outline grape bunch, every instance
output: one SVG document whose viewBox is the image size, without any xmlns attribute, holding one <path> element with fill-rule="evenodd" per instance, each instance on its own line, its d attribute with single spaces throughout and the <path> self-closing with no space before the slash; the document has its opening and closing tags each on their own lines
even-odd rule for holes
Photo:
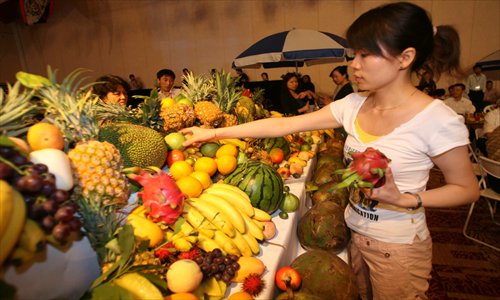
<svg viewBox="0 0 500 300">
<path fill-rule="evenodd" d="M 200 252 L 200 255 L 194 258 L 194 261 L 199 265 L 202 272 L 205 278 L 213 277 L 217 280 L 221 280 L 229 285 L 236 274 L 237 271 L 240 267 L 238 263 L 238 256 L 234 255 L 224 255 L 220 249 L 215 249 L 210 252 Z"/>
<path fill-rule="evenodd" d="M 34 164 L 14 147 L 0 146 L 0 178 L 6 181 L 21 193 L 27 205 L 27 209 L 28 217 L 38 222 L 47 234 L 51 234 L 57 242 L 66 242 L 72 232 L 79 232 L 82 224 L 76 215 L 77 207 L 70 199 L 69 192 L 56 188 L 56 177 L 48 171 L 48 167 L 43 164 Z"/>
</svg>

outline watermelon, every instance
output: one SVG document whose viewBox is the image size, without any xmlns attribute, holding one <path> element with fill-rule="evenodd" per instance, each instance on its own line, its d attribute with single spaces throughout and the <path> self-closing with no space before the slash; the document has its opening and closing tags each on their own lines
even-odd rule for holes
<svg viewBox="0 0 500 300">
<path fill-rule="evenodd" d="M 288 141 L 283 137 L 278 137 L 274 138 L 266 138 L 261 140 L 261 147 L 267 151 L 268 152 L 269 152 L 274 148 L 280 148 L 284 151 L 285 158 L 289 156 L 290 152 L 290 147 Z"/>
<path fill-rule="evenodd" d="M 255 160 L 248 160 L 248 161 L 240 165 L 224 179 L 224 182 L 238 187 L 248 195 L 251 201 L 252 206 L 268 212 L 270 214 L 274 213 L 280 206 L 284 198 L 284 186 L 282 178 L 272 166 Z"/>
</svg>

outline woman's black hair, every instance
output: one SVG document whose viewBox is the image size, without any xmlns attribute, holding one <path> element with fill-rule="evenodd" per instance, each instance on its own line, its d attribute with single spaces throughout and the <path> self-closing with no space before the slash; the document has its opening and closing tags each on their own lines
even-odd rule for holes
<svg viewBox="0 0 500 300">
<path fill-rule="evenodd" d="M 346 35 L 349 46 L 357 50 L 365 50 L 372 54 L 379 56 L 384 56 L 383 49 L 391 55 L 396 56 L 409 47 L 415 48 L 416 55 L 410 71 L 417 71 L 424 68 L 432 71 L 437 79 L 441 73 L 448 71 L 451 75 L 455 72 L 462 73 L 459 62 L 460 56 L 460 41 L 457 31 L 451 26 L 439 26 L 434 29 L 431 19 L 427 12 L 417 5 L 406 2 L 399 2 L 379 6 L 361 15 L 349 28 Z"/>
<path fill-rule="evenodd" d="M 333 69 L 330 74 L 330 75 L 328 76 L 333 78 L 333 73 L 336 71 L 346 77 L 347 80 L 348 78 L 348 67 L 344 65 L 340 66 L 338 66 Z"/>
<path fill-rule="evenodd" d="M 97 83 L 92 87 L 93 93 L 100 97 L 98 98 L 104 99 L 109 92 L 116 92 L 118 87 L 120 85 L 128 92 L 130 88 L 129 84 L 122 78 L 118 76 L 114 75 L 105 75 L 97 78 L 96 81 Z"/>
<path fill-rule="evenodd" d="M 296 77 L 298 81 L 299 78 L 297 74 L 292 72 L 289 72 L 282 76 L 282 93 L 288 93 L 288 90 L 287 83 L 291 78 Z"/>
</svg>

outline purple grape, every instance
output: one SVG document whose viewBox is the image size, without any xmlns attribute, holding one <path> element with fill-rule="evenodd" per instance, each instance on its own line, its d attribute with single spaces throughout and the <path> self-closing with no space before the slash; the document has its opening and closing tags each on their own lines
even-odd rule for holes
<svg viewBox="0 0 500 300">
<path fill-rule="evenodd" d="M 43 218 L 41 222 L 41 225 L 45 230 L 51 232 L 54 227 L 57 223 L 54 217 L 50 215 L 48 215 Z"/>
<path fill-rule="evenodd" d="M 51 194 L 50 199 L 57 201 L 58 203 L 62 203 L 67 200 L 69 199 L 69 193 L 66 191 L 60 189 L 57 189 L 54 191 L 55 192 Z"/>
<path fill-rule="evenodd" d="M 24 169 L 24 170 L 27 174 L 28 175 L 40 175 L 40 174 L 37 169 L 36 169 L 34 165 L 30 166 L 29 166 Z"/>
<path fill-rule="evenodd" d="M 37 175 L 27 175 L 22 177 L 16 182 L 16 186 L 18 190 L 22 191 L 35 193 L 39 192 L 42 187 L 43 181 L 41 177 Z"/>
<path fill-rule="evenodd" d="M 45 212 L 49 214 L 53 214 L 58 210 L 59 206 L 59 204 L 54 200 L 47 200 L 42 203 L 42 206 Z"/>
<path fill-rule="evenodd" d="M 56 191 L 55 183 L 45 180 L 43 180 L 43 184 L 41 190 L 40 188 L 40 193 L 44 195 L 49 196 L 54 193 L 55 189 Z"/>
<path fill-rule="evenodd" d="M 65 207 L 60 207 L 56 212 L 54 216 L 57 221 L 65 222 L 69 222 L 73 217 L 74 211 L 73 207 L 69 206 L 63 206 Z"/>
<path fill-rule="evenodd" d="M 16 154 L 16 150 L 13 148 L 11 147 L 7 147 L 3 146 L 1 147 L 0 148 L 0 156 L 5 157 L 3 158 L 8 158 Z"/>
<path fill-rule="evenodd" d="M 4 179 L 9 177 L 13 175 L 14 171 L 9 165 L 0 162 L 0 179 Z"/>
<path fill-rule="evenodd" d="M 35 204 L 31 206 L 28 212 L 28 214 L 30 218 L 35 220 L 39 220 L 46 216 L 47 214 L 42 205 L 38 204 Z"/>
<path fill-rule="evenodd" d="M 64 223 L 60 223 L 56 225 L 55 225 L 53 229 L 52 230 L 52 234 L 56 240 L 61 241 L 65 241 L 68 237 L 71 231 L 69 225 Z"/>
<path fill-rule="evenodd" d="M 36 170 L 37 170 L 39 174 L 43 174 L 48 172 L 48 167 L 44 164 L 38 163 L 33 166 Z"/>
<path fill-rule="evenodd" d="M 13 164 L 17 166 L 26 165 L 29 161 L 26 157 L 19 154 L 14 154 L 10 159 L 10 160 Z"/>
<path fill-rule="evenodd" d="M 68 222 L 67 223 L 70 227 L 71 231 L 76 232 L 80 231 L 82 225 L 80 219 L 74 217 Z"/>
<path fill-rule="evenodd" d="M 55 185 L 56 182 L 56 178 L 54 174 L 50 173 L 45 173 L 42 175 L 45 181 L 48 182 L 53 183 Z"/>
</svg>

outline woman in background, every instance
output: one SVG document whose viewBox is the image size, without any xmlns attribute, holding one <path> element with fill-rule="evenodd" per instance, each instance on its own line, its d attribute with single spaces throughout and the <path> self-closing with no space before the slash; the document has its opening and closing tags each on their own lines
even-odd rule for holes
<svg viewBox="0 0 500 300">
<path fill-rule="evenodd" d="M 322 99 L 323 105 L 329 104 L 333 101 L 341 99 L 354 92 L 348 76 L 347 66 L 338 66 L 332 70 L 329 76 L 337 86 L 334 95 L 333 100 L 331 97 L 325 96 Z"/>
<path fill-rule="evenodd" d="M 280 97 L 282 113 L 292 115 L 302 114 L 309 111 L 309 105 L 308 98 L 313 98 L 316 96 L 310 91 L 306 91 L 298 93 L 297 92 L 299 84 L 298 77 L 295 73 L 288 73 L 283 76 L 282 83 L 281 93 Z"/>
<path fill-rule="evenodd" d="M 93 85 L 93 93 L 97 95 L 102 100 L 106 103 L 117 103 L 123 106 L 127 106 L 128 96 L 128 92 L 130 89 L 129 84 L 122 78 L 118 76 L 114 75 L 105 75 L 96 79 L 97 84 Z"/>
</svg>

